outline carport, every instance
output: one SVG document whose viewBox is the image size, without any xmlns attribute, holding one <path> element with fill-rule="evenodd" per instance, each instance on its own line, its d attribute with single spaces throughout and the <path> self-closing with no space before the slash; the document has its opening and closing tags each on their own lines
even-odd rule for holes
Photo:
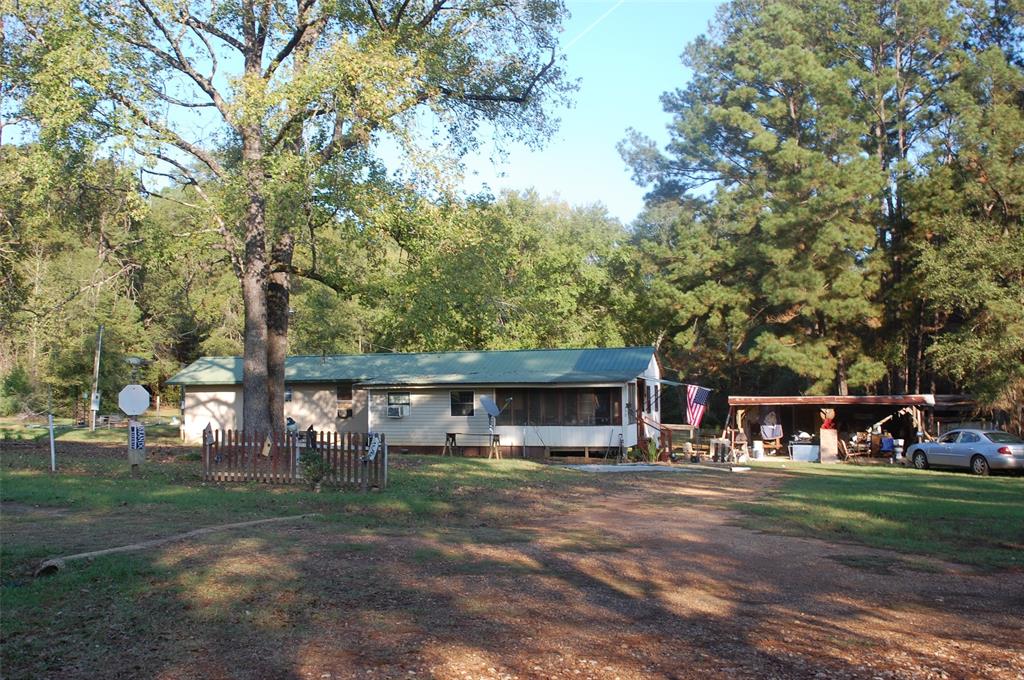
<svg viewBox="0 0 1024 680">
<path fill-rule="evenodd" d="M 726 436 L 730 438 L 734 449 L 748 443 L 751 450 L 764 449 L 767 455 L 778 455 L 820 462 L 834 462 L 850 456 L 878 454 L 881 429 L 889 431 L 895 439 L 903 439 L 906 445 L 930 437 L 929 431 L 936 427 L 936 407 L 944 413 L 961 411 L 973 402 L 966 398 L 919 394 L 915 395 L 876 395 L 860 396 L 834 395 L 812 396 L 730 396 Z M 806 435 L 801 440 L 795 440 L 799 434 Z"/>
</svg>

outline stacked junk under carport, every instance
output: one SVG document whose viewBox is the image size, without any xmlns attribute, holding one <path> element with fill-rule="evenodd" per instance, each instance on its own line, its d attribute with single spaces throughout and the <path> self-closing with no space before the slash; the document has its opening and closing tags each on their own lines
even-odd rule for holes
<svg viewBox="0 0 1024 680">
<path fill-rule="evenodd" d="M 916 395 L 824 396 L 730 396 L 727 423 L 723 437 L 736 457 L 748 456 L 755 459 L 776 456 L 799 460 L 829 463 L 861 457 L 899 458 L 905 448 L 916 442 L 929 440 L 954 427 L 966 426 L 991 427 L 997 423 L 976 418 L 977 405 L 971 398 L 959 395 Z"/>
</svg>

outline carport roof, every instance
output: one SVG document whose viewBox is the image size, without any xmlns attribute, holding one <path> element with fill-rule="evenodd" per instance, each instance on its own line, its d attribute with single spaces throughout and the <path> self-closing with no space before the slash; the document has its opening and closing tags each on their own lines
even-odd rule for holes
<svg viewBox="0 0 1024 680">
<path fill-rule="evenodd" d="M 462 352 L 292 356 L 286 359 L 285 375 L 288 382 L 351 382 L 369 385 L 502 384 L 534 384 L 626 382 L 639 376 L 648 368 L 655 348 L 647 347 L 475 351 Z M 183 385 L 233 385 L 242 383 L 242 357 L 202 357 L 178 372 L 167 383 Z"/>
<path fill-rule="evenodd" d="M 794 406 L 798 405 L 819 406 L 841 406 L 845 405 L 858 406 L 878 405 L 883 406 L 935 406 L 935 396 L 931 394 L 919 394 L 917 395 L 873 395 L 861 396 L 831 395 L 809 396 L 729 396 L 728 401 L 729 406 Z"/>
</svg>

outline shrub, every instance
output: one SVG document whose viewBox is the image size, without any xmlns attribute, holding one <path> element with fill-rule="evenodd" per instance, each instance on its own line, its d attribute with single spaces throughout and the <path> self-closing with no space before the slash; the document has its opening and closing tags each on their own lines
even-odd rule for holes
<svg viewBox="0 0 1024 680">
<path fill-rule="evenodd" d="M 315 447 L 308 446 L 300 450 L 300 468 L 304 479 L 311 489 L 319 491 L 322 480 L 327 476 L 327 464 L 325 459 L 321 452 Z"/>
<path fill-rule="evenodd" d="M 659 455 L 658 445 L 654 438 L 648 438 L 646 452 L 648 462 L 653 463 L 657 462 Z"/>
</svg>

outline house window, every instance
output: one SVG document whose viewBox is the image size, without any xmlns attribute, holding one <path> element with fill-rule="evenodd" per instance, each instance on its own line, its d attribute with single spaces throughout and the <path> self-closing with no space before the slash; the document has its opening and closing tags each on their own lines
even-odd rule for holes
<svg viewBox="0 0 1024 680">
<path fill-rule="evenodd" d="M 284 402 L 292 402 L 293 398 L 293 387 L 286 384 L 284 388 Z"/>
<path fill-rule="evenodd" d="M 451 411 L 451 416 L 474 416 L 474 392 L 470 391 L 450 391 Z"/>
<path fill-rule="evenodd" d="M 648 412 L 660 412 L 660 391 L 658 385 L 650 385 L 647 387 L 648 393 Z"/>
<path fill-rule="evenodd" d="M 411 403 L 409 392 L 387 392 L 387 406 L 409 406 Z"/>
<path fill-rule="evenodd" d="M 342 419 L 352 418 L 354 408 L 352 383 L 338 383 L 336 386 L 337 418 Z"/>
<path fill-rule="evenodd" d="M 411 415 L 411 401 L 409 392 L 387 392 L 387 398 L 386 415 L 390 418 L 403 418 Z"/>
</svg>

